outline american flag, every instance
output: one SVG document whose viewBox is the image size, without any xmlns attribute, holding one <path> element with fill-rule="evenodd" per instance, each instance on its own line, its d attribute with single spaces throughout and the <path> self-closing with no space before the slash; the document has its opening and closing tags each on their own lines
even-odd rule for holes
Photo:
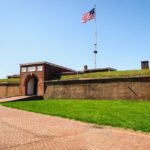
<svg viewBox="0 0 150 150">
<path fill-rule="evenodd" d="M 86 13 L 82 16 L 82 23 L 86 23 L 86 22 L 95 18 L 95 8 L 92 9 L 92 10 Z"/>
</svg>

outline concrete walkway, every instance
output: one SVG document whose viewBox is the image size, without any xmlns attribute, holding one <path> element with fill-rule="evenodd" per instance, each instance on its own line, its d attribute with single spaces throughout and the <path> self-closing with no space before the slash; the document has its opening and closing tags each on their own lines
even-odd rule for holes
<svg viewBox="0 0 150 150">
<path fill-rule="evenodd" d="M 131 131 L 127 131 L 123 129 L 119 129 L 108 127 L 103 127 L 71 120 L 62 118 L 43 115 L 14 109 L 4 107 L 0 105 L 0 150 L 150 150 L 150 135 L 148 134 L 140 133 Z"/>
<path fill-rule="evenodd" d="M 14 97 L 4 98 L 0 99 L 0 102 L 4 102 L 15 101 L 28 98 L 31 96 L 18 96 Z"/>
<path fill-rule="evenodd" d="M 35 100 L 39 100 L 38 99 L 42 100 L 43 98 L 43 96 L 38 96 L 35 95 L 31 96 L 18 96 L 14 97 L 4 98 L 0 99 L 0 103 L 5 102 L 13 101 L 26 100 L 33 100 L 31 99 Z"/>
</svg>

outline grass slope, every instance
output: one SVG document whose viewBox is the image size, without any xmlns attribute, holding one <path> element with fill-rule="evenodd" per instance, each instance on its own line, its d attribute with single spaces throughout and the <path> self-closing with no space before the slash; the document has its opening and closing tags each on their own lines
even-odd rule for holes
<svg viewBox="0 0 150 150">
<path fill-rule="evenodd" d="M 73 80 L 84 79 L 99 78 L 115 78 L 126 77 L 141 76 L 150 76 L 150 69 L 146 69 L 144 70 L 133 70 L 123 71 L 119 71 L 103 72 L 88 73 L 73 75 L 62 75 L 60 78 L 54 77 L 53 80 Z M 0 83 L 6 82 L 11 83 L 19 83 L 19 78 L 13 78 L 11 79 L 0 79 Z"/>
<path fill-rule="evenodd" d="M 110 78 L 108 77 L 113 78 L 125 77 L 140 76 L 149 76 L 150 74 L 150 69 L 146 69 L 144 70 L 137 70 L 121 71 L 116 71 L 104 72 L 88 73 L 76 75 L 62 75 L 60 78 L 60 80 L 73 80 L 78 79 L 93 78 Z"/>
<path fill-rule="evenodd" d="M 13 79 L 9 78 L 11 79 L 0 79 L 0 83 L 8 82 L 9 83 L 19 83 L 19 78 L 11 78 Z"/>
<path fill-rule="evenodd" d="M 107 100 L 96 101 L 92 100 L 53 100 L 49 101 L 43 100 L 39 100 L 41 101 L 22 101 L 12 102 L 2 103 L 2 105 L 6 106 L 25 110 L 39 113 L 57 116 L 61 116 L 61 117 L 73 119 L 97 124 L 102 125 L 108 125 L 116 127 L 129 128 L 135 130 L 140 130 L 146 132 L 150 132 L 150 102 L 140 101 L 131 101 L 119 100 L 115 101 L 115 100 L 111 101 Z"/>
</svg>

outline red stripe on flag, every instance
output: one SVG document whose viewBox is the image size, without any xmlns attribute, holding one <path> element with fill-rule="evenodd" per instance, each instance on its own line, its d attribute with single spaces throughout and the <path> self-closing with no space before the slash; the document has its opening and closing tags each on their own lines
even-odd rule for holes
<svg viewBox="0 0 150 150">
<path fill-rule="evenodd" d="M 90 12 L 92 11 L 85 13 L 82 17 L 82 23 L 86 23 L 86 22 L 95 18 L 95 12 L 93 13 Z"/>
</svg>

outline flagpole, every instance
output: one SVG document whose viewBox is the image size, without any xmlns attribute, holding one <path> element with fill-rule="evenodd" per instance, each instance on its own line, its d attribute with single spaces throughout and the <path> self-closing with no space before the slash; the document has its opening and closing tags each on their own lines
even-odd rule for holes
<svg viewBox="0 0 150 150">
<path fill-rule="evenodd" d="M 94 52 L 93 50 L 94 54 L 94 62 L 95 70 L 97 66 L 95 65 L 97 65 L 96 54 L 98 53 L 97 48 L 97 29 L 96 16 L 96 5 L 94 5 L 95 12 L 94 21 L 95 19 L 94 23 L 95 21 L 94 26 L 94 31 L 95 29 L 94 33 L 95 31 L 94 35 L 94 39 L 95 37 L 94 42 Z"/>
</svg>

